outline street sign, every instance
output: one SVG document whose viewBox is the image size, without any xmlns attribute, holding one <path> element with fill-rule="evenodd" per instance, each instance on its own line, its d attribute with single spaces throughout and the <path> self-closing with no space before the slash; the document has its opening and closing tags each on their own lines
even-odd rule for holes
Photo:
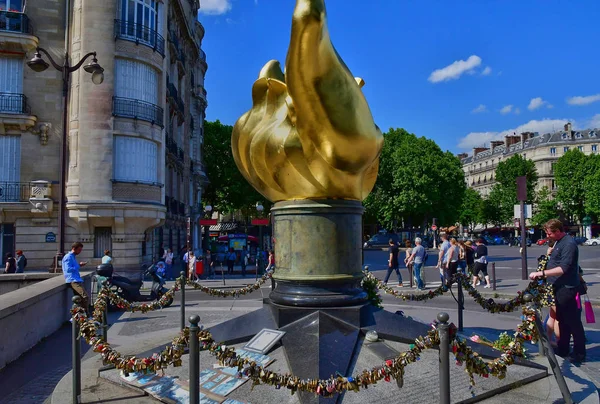
<svg viewBox="0 0 600 404">
<path fill-rule="evenodd" d="M 218 224 L 218 220 L 216 219 L 201 219 L 200 218 L 199 223 L 201 226 L 209 226 L 216 225 Z"/>
<path fill-rule="evenodd" d="M 437 230 L 437 226 L 436 225 L 432 225 L 431 228 L 432 232 L 433 231 Z"/>
<path fill-rule="evenodd" d="M 532 217 L 532 205 L 530 204 L 526 204 L 525 206 L 524 204 L 525 218 L 527 219 L 531 219 Z M 514 205 L 514 218 L 519 219 L 521 218 L 520 209 L 520 205 Z"/>
<path fill-rule="evenodd" d="M 265 226 L 270 224 L 270 222 L 268 218 L 253 218 L 251 222 L 252 225 L 256 225 Z"/>
<path fill-rule="evenodd" d="M 55 233 L 51 232 L 50 232 L 46 234 L 45 238 L 45 242 L 50 242 L 52 243 L 56 242 L 56 237 Z"/>
</svg>

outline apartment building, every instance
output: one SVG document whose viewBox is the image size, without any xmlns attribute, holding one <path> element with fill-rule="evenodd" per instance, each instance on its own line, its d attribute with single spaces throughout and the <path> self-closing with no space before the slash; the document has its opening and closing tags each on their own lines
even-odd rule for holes
<svg viewBox="0 0 600 404">
<path fill-rule="evenodd" d="M 0 0 L 0 250 L 2 254 L 19 249 L 26 251 L 29 269 L 50 267 L 57 250 L 61 140 L 63 131 L 62 74 L 53 68 L 38 73 L 28 68 L 26 62 L 32 58 L 37 47 L 43 48 L 57 63 L 62 64 L 67 42 L 72 66 L 89 52 L 96 51 L 98 63 L 104 68 L 104 81 L 97 86 L 83 68 L 71 73 L 67 110 L 68 138 L 66 192 L 66 247 L 76 240 L 85 243 L 82 259 L 97 263 L 105 249 L 111 250 L 117 267 L 135 268 L 158 254 L 159 246 L 179 247 L 185 243 L 188 221 L 195 246 L 199 246 L 196 216 L 206 178 L 202 162 L 203 124 L 207 104 L 204 80 L 207 68 L 206 56 L 201 47 L 205 29 L 197 18 L 199 0 L 112 0 L 95 2 L 79 0 Z M 50 62 L 42 51 L 41 57 Z"/>
<path fill-rule="evenodd" d="M 598 153 L 598 146 L 600 142 L 600 129 L 573 130 L 571 124 L 567 123 L 562 131 L 540 135 L 536 132 L 525 132 L 520 134 L 506 135 L 504 141 L 492 141 L 489 147 L 475 147 L 471 155 L 465 153 L 457 155 L 461 159 L 467 185 L 485 196 L 489 195 L 495 182 L 495 170 L 500 162 L 517 154 L 534 162 L 539 177 L 537 187 L 537 191 L 544 186 L 551 190 L 556 189 L 553 171 L 553 164 L 570 149 L 577 149 L 586 154 Z"/>
</svg>

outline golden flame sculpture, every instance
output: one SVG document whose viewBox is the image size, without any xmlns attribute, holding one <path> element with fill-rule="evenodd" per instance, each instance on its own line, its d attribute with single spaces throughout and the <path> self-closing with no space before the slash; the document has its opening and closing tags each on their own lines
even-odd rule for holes
<svg viewBox="0 0 600 404">
<path fill-rule="evenodd" d="M 293 16 L 291 39 L 286 62 L 286 73 L 282 73 L 279 61 L 269 61 L 262 69 L 252 88 L 253 107 L 235 123 L 232 135 L 232 148 L 235 161 L 242 174 L 260 193 L 273 202 L 297 199 L 319 199 L 328 198 L 352 200 L 364 200 L 376 182 L 383 137 L 375 123 L 361 88 L 365 84 L 361 78 L 355 79 L 331 43 L 327 26 L 324 0 L 297 0 Z"/>
</svg>

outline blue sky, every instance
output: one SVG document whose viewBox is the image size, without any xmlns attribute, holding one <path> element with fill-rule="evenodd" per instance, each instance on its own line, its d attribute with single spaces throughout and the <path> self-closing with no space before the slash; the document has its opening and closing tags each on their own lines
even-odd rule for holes
<svg viewBox="0 0 600 404">
<path fill-rule="evenodd" d="M 466 151 L 509 133 L 529 130 L 544 133 L 560 129 L 567 119 L 577 128 L 600 127 L 600 1 L 486 1 L 326 0 L 329 30 L 335 47 L 354 75 L 363 78 L 367 84 L 362 88 L 377 123 L 384 132 L 391 127 L 402 127 L 418 135 L 433 139 L 443 148 L 455 152 Z M 263 65 L 272 58 L 284 64 L 289 41 L 294 0 L 201 0 L 200 20 L 207 30 L 203 43 L 209 66 L 205 83 L 208 95 L 207 119 L 232 124 L 251 107 L 251 86 Z"/>
</svg>

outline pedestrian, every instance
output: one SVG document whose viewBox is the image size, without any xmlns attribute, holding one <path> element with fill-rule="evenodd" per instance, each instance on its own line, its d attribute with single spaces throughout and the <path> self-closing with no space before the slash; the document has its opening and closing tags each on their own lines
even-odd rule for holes
<svg viewBox="0 0 600 404">
<path fill-rule="evenodd" d="M 273 250 L 269 250 L 268 263 L 268 265 L 265 270 L 267 272 L 276 270 L 275 269 L 275 259 L 274 252 Z"/>
<path fill-rule="evenodd" d="M 573 363 L 582 363 L 586 357 L 585 336 L 580 314 L 577 305 L 576 296 L 580 282 L 578 267 L 579 250 L 575 240 L 564 232 L 563 223 L 556 219 L 550 219 L 544 227 L 548 238 L 555 242 L 553 249 L 547 264 L 547 270 L 532 272 L 529 277 L 533 279 L 541 277 L 558 277 L 552 284 L 554 292 L 556 308 L 556 318 L 559 324 L 560 336 L 555 353 L 562 357 L 569 357 Z M 569 356 L 571 335 L 573 339 L 573 353 Z"/>
<path fill-rule="evenodd" d="M 474 263 L 474 249 L 472 248 L 472 244 L 471 240 L 467 240 L 465 243 L 465 258 L 467 269 L 467 274 L 468 278 L 473 276 L 474 267 L 473 269 Z"/>
<path fill-rule="evenodd" d="M 557 346 L 557 342 L 560 338 L 560 334 L 559 323 L 556 316 L 556 305 L 549 306 L 549 313 L 548 318 L 546 322 L 546 331 L 550 344 L 555 347 Z M 549 247 L 547 248 L 546 255 L 546 265 L 544 265 L 542 269 L 545 271 L 547 268 L 548 260 L 553 250 L 554 245 L 554 241 L 550 240 L 548 243 Z M 557 278 L 557 277 L 546 278 L 549 283 L 553 283 Z"/>
<path fill-rule="evenodd" d="M 475 287 L 480 285 L 480 278 L 479 273 L 482 273 L 485 280 L 486 284 L 483 288 L 491 288 L 490 279 L 487 271 L 487 267 L 488 259 L 487 261 L 488 251 L 487 247 L 484 243 L 484 240 L 481 238 L 476 241 L 476 248 L 474 254 L 474 273 L 472 281 L 472 286 Z"/>
<path fill-rule="evenodd" d="M 227 262 L 228 274 L 232 275 L 234 271 L 234 265 L 237 258 L 237 256 L 233 248 L 230 248 L 228 253 L 227 256 Z"/>
<path fill-rule="evenodd" d="M 422 239 L 418 237 L 415 240 L 415 248 L 413 248 L 410 257 L 409 255 L 407 266 L 410 264 L 412 265 L 414 272 L 414 276 L 416 281 L 416 285 L 419 290 L 424 290 L 425 286 L 423 280 L 423 273 L 422 269 L 425 262 L 426 251 L 422 245 Z"/>
<path fill-rule="evenodd" d="M 24 255 L 22 250 L 17 250 L 16 253 L 16 273 L 23 273 L 27 265 L 27 259 Z"/>
<path fill-rule="evenodd" d="M 207 270 L 207 276 L 208 278 L 212 277 L 213 271 L 213 261 L 212 254 L 210 250 L 206 250 L 204 258 L 205 262 L 206 272 Z"/>
<path fill-rule="evenodd" d="M 173 260 L 174 256 L 171 248 L 167 248 L 162 258 L 166 265 L 166 275 L 167 279 L 172 280 L 173 278 L 173 274 L 172 270 L 173 264 Z"/>
<path fill-rule="evenodd" d="M 390 253 L 388 261 L 388 268 L 387 273 L 384 280 L 384 284 L 386 285 L 392 272 L 395 271 L 398 277 L 398 287 L 403 287 L 402 277 L 399 268 L 399 247 L 390 237 L 389 242 L 389 249 Z"/>
<path fill-rule="evenodd" d="M 412 249 L 412 244 L 410 240 L 405 240 L 405 249 L 406 247 L 405 254 L 404 263 L 409 273 L 410 279 L 414 279 L 415 286 L 415 288 L 417 284 L 416 279 L 413 278 L 416 276 L 413 272 L 413 262 L 408 259 L 412 256 L 413 247 Z"/>
<path fill-rule="evenodd" d="M 458 267 L 463 275 L 465 275 L 467 265 L 466 260 L 466 246 L 464 240 L 459 240 L 461 241 L 458 241 L 459 250 L 459 254 Z"/>
<path fill-rule="evenodd" d="M 15 259 L 11 253 L 7 253 L 5 256 L 6 258 L 4 271 L 7 275 L 8 274 L 16 273 L 16 261 Z"/>
<path fill-rule="evenodd" d="M 448 239 L 448 235 L 444 232 L 440 232 L 440 238 L 442 242 L 439 248 L 438 260 L 437 267 L 436 267 L 439 271 L 442 284 L 446 284 L 446 279 L 445 274 L 447 273 L 447 269 L 446 265 L 448 253 L 450 249 L 451 245 Z"/>
<path fill-rule="evenodd" d="M 457 274 L 460 248 L 455 238 L 454 237 L 450 239 L 450 244 L 451 246 L 448 252 L 445 263 L 446 263 L 446 271 L 444 275 L 446 283 L 446 286 L 450 286 L 453 281 L 454 276 Z"/>
<path fill-rule="evenodd" d="M 86 291 L 79 271 L 80 267 L 84 266 L 88 263 L 85 261 L 78 262 L 77 257 L 81 252 L 83 248 L 83 244 L 80 242 L 74 242 L 71 247 L 71 251 L 64 256 L 62 260 L 62 269 L 65 280 L 65 283 L 69 284 L 74 293 L 82 298 L 82 306 L 88 316 L 89 304 L 88 296 Z"/>
<path fill-rule="evenodd" d="M 190 249 L 186 254 L 184 260 L 186 263 L 188 271 L 188 278 L 191 282 L 199 280 L 198 279 L 196 272 L 196 258 L 194 254 L 193 250 Z"/>
<path fill-rule="evenodd" d="M 112 264 L 113 259 L 112 258 L 110 255 L 111 254 L 110 250 L 106 249 L 108 250 L 104 250 L 104 255 L 102 258 L 101 263 L 104 264 Z"/>
<path fill-rule="evenodd" d="M 248 264 L 250 256 L 250 255 L 247 249 L 247 246 L 244 246 L 241 254 L 242 254 L 241 258 L 242 276 L 245 277 L 246 275 L 246 268 Z"/>
</svg>

